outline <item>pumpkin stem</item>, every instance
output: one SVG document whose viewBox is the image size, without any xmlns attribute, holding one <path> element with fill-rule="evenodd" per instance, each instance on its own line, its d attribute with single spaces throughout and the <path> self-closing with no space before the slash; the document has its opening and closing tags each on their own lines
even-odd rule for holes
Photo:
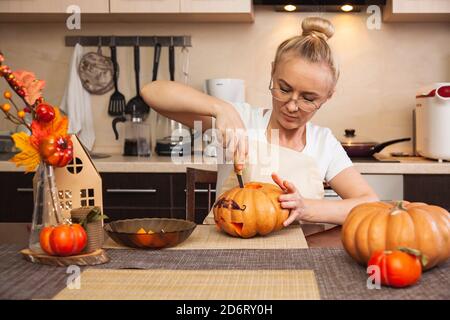
<svg viewBox="0 0 450 320">
<path fill-rule="evenodd" d="M 398 201 L 395 206 L 394 210 L 400 210 L 407 211 L 406 207 L 404 207 L 404 202 L 402 201 Z"/>
<path fill-rule="evenodd" d="M 408 254 L 413 255 L 419 258 L 422 265 L 422 267 L 425 267 L 427 265 L 428 261 L 428 259 L 426 255 L 425 255 L 420 251 L 419 250 L 407 247 L 406 247 L 401 246 L 397 247 L 397 250 L 404 252 Z"/>
</svg>

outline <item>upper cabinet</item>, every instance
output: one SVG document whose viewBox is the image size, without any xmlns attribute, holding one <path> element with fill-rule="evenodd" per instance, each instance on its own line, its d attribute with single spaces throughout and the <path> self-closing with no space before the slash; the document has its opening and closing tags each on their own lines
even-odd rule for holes
<svg viewBox="0 0 450 320">
<path fill-rule="evenodd" d="M 94 0 L 0 0 L 0 21 L 63 21 L 67 16 L 66 10 L 72 5 L 76 5 L 80 8 L 82 20 L 93 22 L 113 22 L 117 21 L 124 22 L 254 22 L 254 16 L 252 0 Z"/>
<path fill-rule="evenodd" d="M 82 14 L 85 13 L 109 13 L 109 0 L 34 0 L 0 0 L 0 13 L 16 14 L 33 13 L 46 13 L 50 14 L 61 13 L 66 13 L 66 11 L 71 5 L 75 5 L 79 7 Z"/>
<path fill-rule="evenodd" d="M 450 0 L 387 0 L 387 2 L 383 14 L 384 21 L 389 22 L 446 22 L 450 21 Z"/>
<path fill-rule="evenodd" d="M 180 0 L 145 0 L 147 1 L 139 0 L 110 0 L 110 13 L 137 13 L 141 14 L 150 13 L 180 13 Z"/>
<path fill-rule="evenodd" d="M 110 12 L 121 20 L 132 21 L 150 21 L 175 22 L 252 22 L 254 19 L 252 0 L 149 0 L 145 1 L 139 0 L 110 0 Z"/>
<path fill-rule="evenodd" d="M 180 11 L 183 13 L 252 13 L 252 0 L 180 0 Z"/>
<path fill-rule="evenodd" d="M 251 0 L 180 0 L 180 10 L 181 16 L 193 21 L 231 22 L 253 22 L 254 20 L 253 4 Z"/>
</svg>

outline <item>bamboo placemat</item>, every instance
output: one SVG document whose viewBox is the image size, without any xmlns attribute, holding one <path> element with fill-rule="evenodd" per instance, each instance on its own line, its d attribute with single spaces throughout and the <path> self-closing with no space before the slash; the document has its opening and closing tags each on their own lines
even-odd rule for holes
<svg viewBox="0 0 450 320">
<path fill-rule="evenodd" d="M 167 250 L 209 249 L 304 249 L 308 247 L 303 231 L 299 225 L 293 225 L 273 233 L 266 236 L 258 236 L 248 239 L 244 239 L 233 237 L 218 231 L 214 225 L 198 225 L 189 238 L 177 246 L 172 248 L 167 248 Z M 117 244 L 112 239 L 108 239 L 105 243 L 103 247 L 113 249 L 128 248 Z"/>
<path fill-rule="evenodd" d="M 87 269 L 81 275 L 81 289 L 64 289 L 53 298 L 59 300 L 103 300 L 116 299 L 127 300 L 131 299 L 136 300 L 205 300 L 209 299 L 218 300 L 282 300 L 300 299 L 315 300 L 320 299 L 319 291 L 313 270 L 159 270 L 131 270 Z"/>
</svg>

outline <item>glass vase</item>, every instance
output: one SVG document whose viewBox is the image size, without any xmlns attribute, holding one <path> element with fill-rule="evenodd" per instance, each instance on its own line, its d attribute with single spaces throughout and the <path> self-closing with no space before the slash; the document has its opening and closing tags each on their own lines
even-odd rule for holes
<svg viewBox="0 0 450 320">
<path fill-rule="evenodd" d="M 38 167 L 33 180 L 34 188 L 34 206 L 31 230 L 29 241 L 29 249 L 37 253 L 44 253 L 41 248 L 39 239 L 41 230 L 46 226 L 57 225 L 63 223 L 64 221 L 61 211 L 58 199 L 58 190 L 57 190 L 53 166 L 47 164 L 42 161 Z"/>
</svg>

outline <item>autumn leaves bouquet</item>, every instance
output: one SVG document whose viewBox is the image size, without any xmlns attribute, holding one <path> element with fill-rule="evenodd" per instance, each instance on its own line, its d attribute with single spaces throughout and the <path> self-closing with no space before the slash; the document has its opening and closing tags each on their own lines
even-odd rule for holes
<svg viewBox="0 0 450 320">
<path fill-rule="evenodd" d="M 47 103 L 42 96 L 42 91 L 45 85 L 45 81 L 37 79 L 34 73 L 22 70 L 12 71 L 8 66 L 4 64 L 4 56 L 0 51 L 0 77 L 3 77 L 14 92 L 22 101 L 25 106 L 21 107 L 15 103 L 12 92 L 8 90 L 4 91 L 3 97 L 7 100 L 1 104 L 1 109 L 8 120 L 17 125 L 23 125 L 27 127 L 31 133 L 21 132 L 15 133 L 11 136 L 16 146 L 20 151 L 10 160 L 18 166 L 24 166 L 27 172 L 34 171 L 39 164 L 43 161 L 49 165 L 57 167 L 63 167 L 71 161 L 73 157 L 73 146 L 70 137 L 67 133 L 68 125 L 68 118 L 62 115 L 59 109 Z"/>
<path fill-rule="evenodd" d="M 78 254 L 85 247 L 87 237 L 83 228 L 78 224 L 72 224 L 69 218 L 62 215 L 59 203 L 54 171 L 54 167 L 64 167 L 73 159 L 73 146 L 71 138 L 68 134 L 68 118 L 62 115 L 59 109 L 46 102 L 41 94 L 46 82 L 36 78 L 34 73 L 27 71 L 12 71 L 4 62 L 4 56 L 0 51 L 0 76 L 5 79 L 12 91 L 7 90 L 3 92 L 3 96 L 6 101 L 0 104 L 2 112 L 8 120 L 17 125 L 22 125 L 28 128 L 29 133 L 23 132 L 13 133 L 12 138 L 16 147 L 21 151 L 10 159 L 18 166 L 24 166 L 27 173 L 36 170 L 34 182 L 34 206 L 32 222 L 30 233 L 29 248 L 33 252 L 39 254 L 43 252 L 49 255 L 59 255 L 64 256 Z M 21 108 L 14 100 L 13 91 L 23 102 Z"/>
</svg>

